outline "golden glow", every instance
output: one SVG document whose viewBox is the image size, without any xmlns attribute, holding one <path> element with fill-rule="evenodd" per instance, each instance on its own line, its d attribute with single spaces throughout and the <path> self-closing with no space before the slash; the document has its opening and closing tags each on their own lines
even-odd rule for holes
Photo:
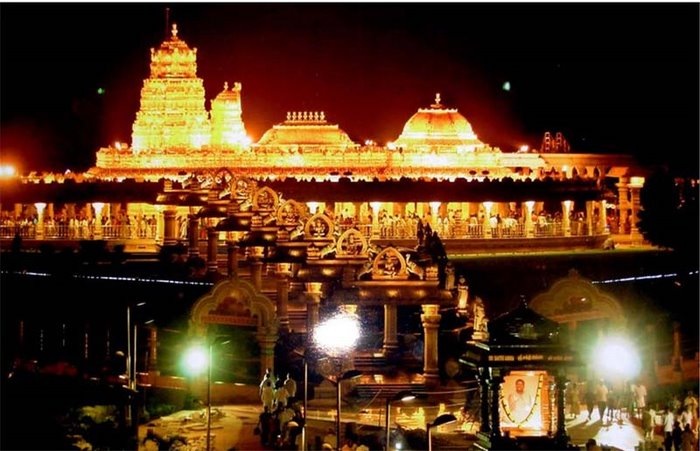
<svg viewBox="0 0 700 451">
<path fill-rule="evenodd" d="M 519 152 L 525 153 L 529 151 L 529 146 L 525 144 L 519 147 Z"/>
<path fill-rule="evenodd" d="M 634 177 L 630 177 L 630 179 L 629 186 L 633 188 L 640 188 L 644 186 L 645 181 L 645 177 L 637 176 L 632 176 Z"/>
<path fill-rule="evenodd" d="M 92 205 L 95 211 L 97 216 L 100 216 L 103 209 L 105 205 L 103 202 L 93 202 Z"/>
<path fill-rule="evenodd" d="M 0 167 L 0 177 L 11 177 L 15 176 L 16 172 L 16 170 L 14 166 L 10 165 L 3 165 L 1 166 Z"/>
<path fill-rule="evenodd" d="M 431 210 L 435 211 L 440 207 L 441 203 L 442 202 L 436 201 L 432 201 L 428 203 L 430 204 Z"/>
<path fill-rule="evenodd" d="M 379 202 L 373 201 L 375 202 L 370 202 L 369 204 L 375 214 L 377 214 L 378 213 L 381 206 L 381 202 Z"/>
<path fill-rule="evenodd" d="M 567 211 L 571 211 L 574 202 L 571 200 L 566 200 L 562 202 L 566 210 Z"/>
<path fill-rule="evenodd" d="M 525 204 L 529 212 L 532 213 L 533 209 L 534 209 L 535 201 L 526 201 Z"/>
<path fill-rule="evenodd" d="M 487 215 L 489 214 L 494 204 L 492 201 L 484 201 L 483 204 Z"/>
<path fill-rule="evenodd" d="M 43 213 L 47 205 L 46 203 L 42 202 L 37 202 L 39 203 L 35 203 L 34 205 L 37 210 L 38 214 L 40 217 L 43 216 Z"/>
</svg>

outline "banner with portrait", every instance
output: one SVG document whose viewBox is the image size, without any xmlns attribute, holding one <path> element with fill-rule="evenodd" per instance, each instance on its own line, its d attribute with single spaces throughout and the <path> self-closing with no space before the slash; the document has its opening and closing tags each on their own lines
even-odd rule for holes
<svg viewBox="0 0 700 451">
<path fill-rule="evenodd" d="M 542 407 L 543 387 L 546 373 L 541 371 L 514 371 L 504 378 L 500 393 L 500 420 L 503 430 L 512 429 L 543 430 Z"/>
</svg>

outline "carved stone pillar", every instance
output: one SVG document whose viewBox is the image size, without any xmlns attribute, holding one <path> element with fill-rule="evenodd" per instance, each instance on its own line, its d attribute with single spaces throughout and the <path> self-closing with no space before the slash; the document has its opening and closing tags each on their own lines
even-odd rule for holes
<svg viewBox="0 0 700 451">
<path fill-rule="evenodd" d="M 199 256 L 199 218 L 193 214 L 188 215 L 188 227 L 189 249 L 189 257 L 194 257 Z"/>
<path fill-rule="evenodd" d="M 488 435 L 491 431 L 491 428 L 489 416 L 489 389 L 490 381 L 488 371 L 486 368 L 481 368 L 479 371 L 478 383 L 479 381 L 480 411 L 480 432 Z"/>
<path fill-rule="evenodd" d="M 626 233 L 626 225 L 628 217 L 628 211 L 629 207 L 628 196 L 629 191 L 628 186 L 629 178 L 625 177 L 620 177 L 619 181 L 616 185 L 618 188 L 618 203 L 619 225 L 619 233 L 623 234 Z"/>
<path fill-rule="evenodd" d="M 490 217 L 491 215 L 491 210 L 493 203 L 489 201 L 481 203 L 484 207 L 484 217 L 482 222 L 483 226 L 483 238 L 492 238 L 493 233 L 491 229 Z"/>
<path fill-rule="evenodd" d="M 94 229 L 94 239 L 102 239 L 103 235 L 102 224 L 103 209 L 105 204 L 101 202 L 93 202 L 92 206 L 95 212 Z"/>
<path fill-rule="evenodd" d="M 381 203 L 379 202 L 371 202 L 370 205 L 372 209 L 372 231 L 371 236 L 373 239 L 377 239 L 380 237 L 379 214 Z"/>
<path fill-rule="evenodd" d="M 439 305 L 435 304 L 422 304 L 423 313 L 421 316 L 422 323 L 424 330 L 424 376 L 428 385 L 436 385 L 439 381 L 438 352 L 438 332 L 441 316 L 439 312 Z"/>
<path fill-rule="evenodd" d="M 216 273 L 218 270 L 218 236 L 219 232 L 213 227 L 209 227 L 207 230 L 207 236 L 208 240 L 207 245 L 207 272 L 212 273 Z"/>
<path fill-rule="evenodd" d="M 501 438 L 500 423 L 500 414 L 499 410 L 500 398 L 500 387 L 504 380 L 502 376 L 494 376 L 491 381 L 491 396 L 492 394 L 490 409 L 491 407 L 491 435 L 492 439 Z"/>
<path fill-rule="evenodd" d="M 441 203 L 436 201 L 437 202 L 431 202 L 429 203 L 430 207 L 431 221 L 432 223 L 430 224 L 433 231 L 437 231 L 439 230 L 438 225 L 439 214 L 439 210 Z"/>
<path fill-rule="evenodd" d="M 307 329 L 307 333 L 310 333 L 319 321 L 319 310 L 322 293 L 322 282 L 307 282 L 305 285 L 305 293 L 307 305 L 306 304 L 307 312 L 306 325 Z"/>
<path fill-rule="evenodd" d="M 630 193 L 631 199 L 630 204 L 631 208 L 630 219 L 630 235 L 633 240 L 641 240 L 641 235 L 638 228 L 637 224 L 638 220 L 638 214 L 641 208 L 640 201 L 640 186 L 636 186 L 630 185 Z"/>
<path fill-rule="evenodd" d="M 38 217 L 36 226 L 35 237 L 38 241 L 44 238 L 44 214 L 47 203 L 39 202 L 34 204 L 36 208 Z"/>
<path fill-rule="evenodd" d="M 557 416 L 556 421 L 557 426 L 555 436 L 556 439 L 564 442 L 566 441 L 565 410 L 565 391 L 567 383 L 565 375 L 559 374 L 555 378 L 556 404 L 557 405 L 556 412 Z"/>
<path fill-rule="evenodd" d="M 608 226 L 607 220 L 606 205 L 606 200 L 600 200 L 599 205 L 600 203 L 599 220 L 599 227 L 601 231 L 601 234 L 609 234 L 610 232 Z"/>
<path fill-rule="evenodd" d="M 528 238 L 534 238 L 534 224 L 532 219 L 533 217 L 533 213 L 535 202 L 533 201 L 528 201 L 524 203 L 526 207 L 525 220 L 525 236 Z"/>
<path fill-rule="evenodd" d="M 149 335 L 148 344 L 149 348 L 148 365 L 148 371 L 149 375 L 159 375 L 157 360 L 158 336 L 158 331 L 156 326 L 151 325 L 149 328 Z"/>
<path fill-rule="evenodd" d="M 593 201 L 586 201 L 586 219 L 587 231 L 587 235 L 591 236 L 595 234 L 595 232 L 593 226 L 593 214 L 594 210 L 593 205 Z"/>
<path fill-rule="evenodd" d="M 397 308 L 396 304 L 384 304 L 384 336 L 383 349 L 385 357 L 388 358 L 395 356 L 397 349 L 398 351 L 397 326 Z"/>
<path fill-rule="evenodd" d="M 229 278 L 233 278 L 237 276 L 238 262 L 238 249 L 237 242 L 230 239 L 227 243 L 227 274 Z"/>
<path fill-rule="evenodd" d="M 256 246 L 249 248 L 249 252 L 248 259 L 250 261 L 251 279 L 252 283 L 255 287 L 257 291 L 262 291 L 262 269 L 263 247 Z"/>
<path fill-rule="evenodd" d="M 263 377 L 267 368 L 270 368 L 274 374 L 274 350 L 277 340 L 277 336 L 269 334 L 258 334 L 257 338 L 260 348 L 260 377 Z"/>
<path fill-rule="evenodd" d="M 361 215 L 361 207 L 362 203 L 360 202 L 353 202 L 354 212 L 355 218 L 358 224 L 362 221 Z"/>
<path fill-rule="evenodd" d="M 168 206 L 163 213 L 164 232 L 163 239 L 163 245 L 168 246 L 177 244 L 178 238 L 178 234 L 176 218 L 176 211 L 175 207 Z"/>
<path fill-rule="evenodd" d="M 571 236 L 571 219 L 570 221 L 571 210 L 574 202 L 570 200 L 566 200 L 561 202 L 562 208 L 562 222 L 563 234 L 566 238 Z"/>
<path fill-rule="evenodd" d="M 14 220 L 20 220 L 22 217 L 23 209 L 23 205 L 20 203 L 15 203 L 14 206 Z"/>
<path fill-rule="evenodd" d="M 288 332 L 289 330 L 288 300 L 289 286 L 289 278 L 291 275 L 291 264 L 287 263 L 277 263 L 275 270 L 275 275 L 277 278 L 277 315 L 279 322 L 279 327 L 282 332 Z"/>
</svg>

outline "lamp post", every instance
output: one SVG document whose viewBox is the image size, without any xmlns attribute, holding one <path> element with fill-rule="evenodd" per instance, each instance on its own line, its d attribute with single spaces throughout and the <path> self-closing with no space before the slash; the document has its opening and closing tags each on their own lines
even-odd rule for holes
<svg viewBox="0 0 700 451">
<path fill-rule="evenodd" d="M 318 324 L 314 329 L 313 334 L 314 342 L 316 346 L 322 349 L 335 361 L 338 366 L 337 372 L 335 380 L 330 379 L 336 386 L 336 442 L 336 447 L 339 448 L 340 442 L 341 389 L 341 381 L 360 376 L 361 372 L 356 370 L 352 370 L 342 373 L 342 357 L 352 350 L 360 336 L 360 327 L 358 319 L 356 315 L 345 313 L 341 313 Z"/>
<path fill-rule="evenodd" d="M 432 451 L 432 444 L 431 429 L 436 427 L 456 421 L 456 417 L 451 414 L 444 414 L 437 417 L 432 423 L 428 423 L 426 426 L 427 431 L 428 451 Z"/>
<path fill-rule="evenodd" d="M 386 435 L 385 446 L 385 450 L 389 451 L 390 447 L 390 413 L 391 403 L 397 401 L 401 401 L 403 402 L 413 400 L 418 396 L 416 394 L 410 391 L 402 391 L 395 394 L 394 396 L 386 398 L 385 415 L 385 429 Z"/>
<path fill-rule="evenodd" d="M 301 445 L 301 450 L 306 451 L 306 445 L 307 439 L 306 434 L 307 420 L 308 398 L 308 361 L 306 351 L 294 350 L 293 352 L 298 355 L 302 357 L 303 361 L 304 371 L 304 393 L 303 408 L 304 414 L 303 418 L 304 420 L 302 428 L 301 437 L 302 442 Z"/>
<path fill-rule="evenodd" d="M 206 451 L 211 450 L 211 397 L 213 348 L 215 344 L 228 344 L 230 340 L 223 341 L 218 343 L 214 340 L 210 340 L 206 349 L 200 345 L 196 345 L 189 349 L 185 354 L 185 363 L 190 374 L 197 375 L 206 369 L 207 373 L 207 416 L 206 439 Z"/>
</svg>

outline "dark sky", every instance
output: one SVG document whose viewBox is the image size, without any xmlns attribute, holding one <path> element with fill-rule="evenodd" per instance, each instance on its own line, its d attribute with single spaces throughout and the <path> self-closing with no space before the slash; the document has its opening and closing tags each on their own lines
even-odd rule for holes
<svg viewBox="0 0 700 451">
<path fill-rule="evenodd" d="M 197 4 L 4 4 L 0 5 L 0 103 L 2 159 L 28 169 L 81 170 L 93 165 L 97 148 L 117 140 L 129 141 L 143 79 L 148 76 L 149 48 L 159 46 L 165 35 L 165 7 L 171 7 L 170 20 L 178 23 L 181 38 L 198 50 L 198 75 L 204 79 L 207 101 L 216 96 L 226 81 L 243 83 L 243 117 L 251 137 L 256 140 L 273 124 L 283 121 L 287 111 L 323 110 L 330 121 L 339 124 L 357 143 L 371 138 L 381 143 L 396 139 L 407 119 L 420 107 L 427 107 L 439 91 L 445 105 L 460 109 L 482 140 L 509 152 L 524 142 L 538 148 L 544 131 L 562 131 L 576 152 L 630 152 L 646 163 L 667 162 L 691 175 L 698 175 L 699 4 L 503 4 Z M 507 80 L 511 91 L 502 89 Z"/>
</svg>

